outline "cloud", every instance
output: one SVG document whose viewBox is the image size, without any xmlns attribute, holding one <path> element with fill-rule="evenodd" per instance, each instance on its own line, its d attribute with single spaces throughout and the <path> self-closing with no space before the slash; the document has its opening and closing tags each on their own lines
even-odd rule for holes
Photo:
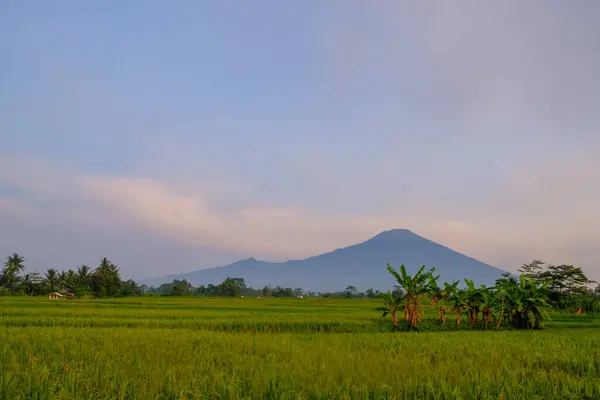
<svg viewBox="0 0 600 400">
<path fill-rule="evenodd" d="M 77 220 L 108 229 L 136 226 L 160 236 L 167 237 L 187 245 L 209 246 L 227 251 L 244 251 L 272 257 L 296 257 L 307 256 L 368 238 L 382 230 L 397 227 L 420 226 L 439 232 L 464 230 L 464 224 L 434 216 L 427 217 L 423 214 L 389 215 L 376 213 L 370 214 L 340 214 L 333 210 L 313 212 L 286 205 L 266 205 L 243 204 L 244 193 L 238 193 L 242 200 L 240 207 L 219 209 L 218 203 L 222 198 L 209 188 L 204 195 L 201 188 L 191 185 L 187 188 L 174 187 L 166 183 L 147 178 L 140 179 L 77 173 L 71 170 L 51 167 L 46 163 L 32 162 L 27 164 L 35 169 L 27 171 L 21 169 L 20 175 L 0 174 L 0 178 L 28 194 L 20 199 L 31 208 L 37 205 L 37 212 L 58 214 L 67 220 Z M 17 159 L 11 164 L 5 156 L 2 171 L 11 171 L 18 164 Z"/>
<path fill-rule="evenodd" d="M 198 270 L 202 268 L 226 265 L 249 256 L 248 252 L 225 252 L 202 245 L 191 246 L 147 231 L 136 225 L 90 223 L 86 220 L 53 213 L 43 212 L 26 216 L 0 213 L 0 256 L 6 256 L 15 252 L 24 255 L 26 270 L 42 272 L 50 268 L 63 270 L 85 264 L 93 267 L 97 266 L 103 257 L 107 257 L 119 266 L 123 277 L 137 279 L 159 276 L 164 274 Z"/>
<path fill-rule="evenodd" d="M 599 162 L 592 158 L 577 165 L 559 161 L 530 165 L 516 174 L 508 172 L 495 191 L 489 192 L 483 203 L 469 203 L 466 193 L 464 208 L 451 213 L 437 212 L 436 207 L 444 202 L 442 193 L 428 192 L 438 200 L 402 213 L 338 213 L 330 203 L 328 211 L 311 211 L 285 205 L 271 206 L 243 206 L 244 192 L 238 193 L 242 206 L 226 209 L 216 207 L 219 197 L 213 187 L 204 197 L 200 187 L 192 185 L 187 189 L 147 178 L 140 179 L 84 174 L 51 166 L 47 163 L 27 163 L 31 165 L 44 166 L 42 170 L 21 171 L 20 180 L 12 179 L 29 195 L 20 197 L 20 201 L 3 199 L 0 203 L 0 215 L 18 210 L 24 218 L 31 218 L 34 209 L 36 218 L 53 216 L 64 224 L 85 223 L 88 227 L 127 236 L 127 231 L 145 232 L 183 246 L 254 255 L 269 259 L 282 259 L 306 257 L 364 240 L 382 230 L 394 228 L 407 228 L 470 255 L 506 268 L 513 269 L 532 258 L 541 258 L 553 262 L 575 262 L 594 268 L 591 257 L 600 257 L 600 216 L 593 204 L 600 204 L 600 196 L 596 188 L 600 187 Z M 420 192 L 406 195 L 416 199 L 424 194 Z M 8 164 L 5 156 L 2 171 L 9 171 Z M 0 174 L 0 180 L 6 182 L 10 174 Z M 582 249 L 581 255 L 574 249 Z"/>
</svg>

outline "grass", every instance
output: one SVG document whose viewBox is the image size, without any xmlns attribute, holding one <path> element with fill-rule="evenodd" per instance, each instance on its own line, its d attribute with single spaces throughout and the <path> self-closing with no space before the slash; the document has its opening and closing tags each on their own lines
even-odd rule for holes
<svg viewBox="0 0 600 400">
<path fill-rule="evenodd" d="M 487 331 L 449 324 L 444 333 L 433 319 L 436 311 L 427 309 L 423 332 L 391 332 L 390 319 L 382 319 L 373 309 L 380 303 L 366 300 L 186 299 L 141 299 L 70 301 L 23 298 L 0 298 L 0 399 L 401 399 L 598 399 L 600 393 L 600 318 L 555 314 L 547 330 L 535 332 L 505 330 Z"/>
</svg>

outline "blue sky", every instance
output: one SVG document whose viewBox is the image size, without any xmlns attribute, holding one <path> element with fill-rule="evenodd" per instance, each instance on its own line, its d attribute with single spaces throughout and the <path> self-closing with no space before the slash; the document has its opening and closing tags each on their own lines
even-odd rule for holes
<svg viewBox="0 0 600 400">
<path fill-rule="evenodd" d="M 551 263 L 577 263 L 600 280 L 600 100 L 598 2 L 506 1 L 493 5 L 474 2 L 413 3 L 341 1 L 285 3 L 270 1 L 228 3 L 218 2 L 2 2 L 0 11 L 0 252 L 22 252 L 32 269 L 71 268 L 83 263 L 94 265 L 105 255 L 121 266 L 123 275 L 138 278 L 220 265 L 250 256 L 271 260 L 305 257 L 364 240 L 385 229 L 405 228 L 509 271 L 536 257 Z"/>
</svg>

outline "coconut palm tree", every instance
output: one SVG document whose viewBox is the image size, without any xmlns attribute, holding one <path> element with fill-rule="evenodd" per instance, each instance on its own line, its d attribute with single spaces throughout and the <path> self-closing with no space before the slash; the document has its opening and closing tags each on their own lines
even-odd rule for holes
<svg viewBox="0 0 600 400">
<path fill-rule="evenodd" d="M 45 284 L 50 287 L 51 291 L 54 292 L 59 283 L 59 279 L 57 270 L 55 269 L 48 269 L 45 274 L 44 281 Z"/>
<path fill-rule="evenodd" d="M 105 271 L 110 271 L 113 264 L 107 257 L 103 257 L 101 260 L 100 264 L 97 268 L 97 269 Z"/>
<path fill-rule="evenodd" d="M 65 281 L 65 286 L 71 291 L 75 290 L 76 284 L 76 275 L 74 271 L 70 269 L 66 272 Z"/>
<path fill-rule="evenodd" d="M 25 269 L 24 262 L 24 258 L 17 253 L 13 253 L 13 255 L 8 257 L 7 256 L 7 260 L 4 264 L 4 266 L 12 271 L 16 274 L 17 274 L 24 270 Z"/>
<path fill-rule="evenodd" d="M 67 287 L 68 281 L 67 273 L 65 271 L 61 271 L 58 275 L 58 282 L 60 290 L 60 291 L 64 291 L 65 287 Z"/>
<path fill-rule="evenodd" d="M 28 295 L 32 295 L 39 291 L 39 284 L 41 283 L 41 279 L 38 272 L 31 272 L 33 273 L 28 273 L 24 275 L 22 284 L 23 284 L 25 291 Z"/>
<path fill-rule="evenodd" d="M 78 267 L 76 274 L 76 278 L 79 284 L 83 285 L 87 285 L 89 281 L 91 269 L 85 264 Z"/>
<path fill-rule="evenodd" d="M 91 289 L 97 297 L 112 296 L 116 295 L 120 292 L 121 280 L 118 267 L 105 257 L 101 261 L 99 266 L 95 269 L 91 277 Z"/>
<path fill-rule="evenodd" d="M 10 288 L 14 290 L 15 285 L 18 280 L 18 274 L 25 269 L 24 262 L 24 258 L 17 253 L 13 253 L 13 255 L 9 256 L 4 264 L 4 268 L 2 272 L 1 281 L 5 284 Z"/>
</svg>

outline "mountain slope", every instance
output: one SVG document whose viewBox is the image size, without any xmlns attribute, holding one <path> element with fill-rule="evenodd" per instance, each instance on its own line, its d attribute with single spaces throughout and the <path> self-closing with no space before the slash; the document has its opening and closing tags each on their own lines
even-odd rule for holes
<svg viewBox="0 0 600 400">
<path fill-rule="evenodd" d="M 274 263 L 256 260 L 252 258 L 239 261 L 228 266 L 206 269 L 179 275 L 172 275 L 147 280 L 142 283 L 157 285 L 170 281 L 175 278 L 185 278 L 194 285 L 218 284 L 228 277 L 243 277 L 248 285 L 257 288 L 267 285 L 290 287 L 300 287 L 308 291 L 332 291 L 344 289 L 348 285 L 356 286 L 360 291 L 370 287 L 382 290 L 390 289 L 394 284 L 393 279 L 385 267 L 388 262 L 397 269 L 401 263 L 405 265 L 409 273 L 415 273 L 420 266 L 435 267 L 442 281 L 462 280 L 466 278 L 472 279 L 478 284 L 492 284 L 504 271 L 459 253 L 404 229 L 396 229 L 383 232 L 364 242 L 306 259 Z"/>
</svg>

